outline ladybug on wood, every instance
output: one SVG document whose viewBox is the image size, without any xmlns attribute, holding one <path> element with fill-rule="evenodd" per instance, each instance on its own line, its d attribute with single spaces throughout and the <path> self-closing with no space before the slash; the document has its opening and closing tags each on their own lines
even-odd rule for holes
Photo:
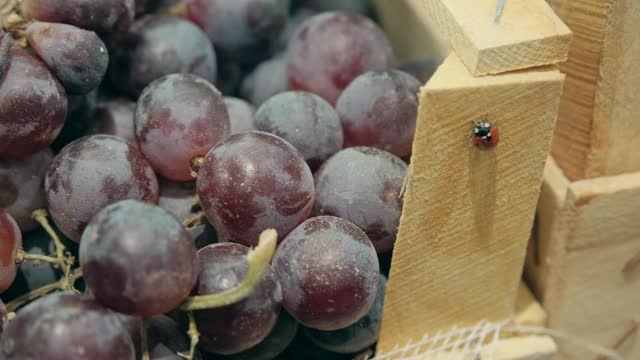
<svg viewBox="0 0 640 360">
<path fill-rule="evenodd" d="M 485 116 L 482 121 L 473 124 L 473 138 L 474 144 L 478 147 L 482 149 L 490 149 L 496 146 L 500 138 L 500 134 L 497 126 L 488 121 L 487 117 Z"/>
</svg>

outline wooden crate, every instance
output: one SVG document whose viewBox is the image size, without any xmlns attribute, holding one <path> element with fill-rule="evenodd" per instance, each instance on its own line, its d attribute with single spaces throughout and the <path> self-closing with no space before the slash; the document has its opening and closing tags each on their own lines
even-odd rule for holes
<svg viewBox="0 0 640 360">
<path fill-rule="evenodd" d="M 564 77 L 553 64 L 564 60 L 568 51 L 570 33 L 545 2 L 534 0 L 514 0 L 519 6 L 507 8 L 500 24 L 494 24 L 495 0 L 474 0 L 467 9 L 463 0 L 380 0 L 382 22 L 388 26 L 390 37 L 401 42 L 394 45 L 405 59 L 415 59 L 418 53 L 436 57 L 442 47 L 425 45 L 420 34 L 396 35 L 404 26 L 428 32 L 427 42 L 441 24 L 428 20 L 448 11 L 468 13 L 463 17 L 449 16 L 449 20 L 461 23 L 445 32 L 451 45 L 459 53 L 470 40 L 475 50 L 458 55 L 451 53 L 419 95 L 421 102 L 412 158 L 406 189 L 404 209 L 391 268 L 378 351 L 383 354 L 396 346 L 420 339 L 424 334 L 448 330 L 453 326 L 470 326 L 482 320 L 501 321 L 515 317 L 519 286 L 526 250 L 556 118 Z M 479 150 L 472 145 L 472 121 L 480 121 L 485 114 L 496 120 L 502 135 L 498 148 L 490 151 Z M 501 35 L 493 42 L 483 41 L 481 36 L 462 36 L 484 31 Z M 475 76 L 475 71 L 487 71 L 487 63 L 497 75 Z M 483 26 L 467 28 L 469 13 Z M 545 56 L 530 56 L 542 48 Z M 544 16 L 530 17 L 530 11 Z M 400 11 L 392 12 L 392 2 Z M 501 50 L 500 61 L 493 63 Z M 532 350 L 531 356 L 543 356 Z M 514 61 L 507 60 L 512 52 Z M 551 31 L 545 28 L 553 23 Z"/>
<path fill-rule="evenodd" d="M 538 210 L 538 220 L 527 258 L 526 274 L 543 303 L 548 315 L 548 326 L 583 338 L 597 344 L 617 349 L 627 359 L 640 359 L 640 335 L 637 330 L 640 319 L 640 225 L 640 172 L 614 176 L 570 182 L 553 160 L 547 164 Z M 560 351 L 565 359 L 593 359 L 594 357 L 568 344 L 560 343 Z"/>
</svg>

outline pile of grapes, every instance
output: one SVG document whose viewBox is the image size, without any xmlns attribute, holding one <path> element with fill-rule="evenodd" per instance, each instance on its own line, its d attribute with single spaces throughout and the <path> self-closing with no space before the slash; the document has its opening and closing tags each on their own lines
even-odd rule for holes
<svg viewBox="0 0 640 360">
<path fill-rule="evenodd" d="M 419 87 L 431 76 L 436 64 L 428 60 L 398 65 L 385 32 L 376 24 L 371 3 L 361 0 L 0 0 L 0 349 L 0 359 L 92 359 L 349 359 L 369 356 L 378 336 L 391 251 L 395 243 L 402 206 L 401 194 L 415 130 Z"/>
</svg>

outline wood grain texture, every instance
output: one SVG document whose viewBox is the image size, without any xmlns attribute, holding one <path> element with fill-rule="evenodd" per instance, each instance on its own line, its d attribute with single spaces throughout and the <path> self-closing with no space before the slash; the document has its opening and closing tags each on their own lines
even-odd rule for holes
<svg viewBox="0 0 640 360">
<path fill-rule="evenodd" d="M 454 50 L 462 59 L 472 73 L 477 76 L 558 63 L 567 60 L 571 35 L 571 31 L 555 14 L 545 1 L 533 0 L 508 0 L 499 24 L 494 21 L 497 5 L 497 0 L 420 0 L 428 17 L 449 41 Z"/>
<path fill-rule="evenodd" d="M 615 348 L 627 359 L 640 359 L 640 337 L 636 325 L 640 318 L 640 264 L 636 262 L 640 253 L 640 172 L 568 183 L 559 175 L 557 167 L 546 170 L 539 211 L 552 214 L 549 232 L 539 230 L 542 221 L 538 222 L 539 232 L 538 241 L 544 243 L 546 251 L 543 270 L 531 271 L 531 263 L 527 262 L 527 274 L 535 274 L 543 288 L 543 303 L 548 315 L 549 326 L 598 344 Z M 572 359 L 592 359 L 596 357 L 568 343 L 559 342 L 561 358 Z"/>
<path fill-rule="evenodd" d="M 429 333 L 449 329 L 452 325 L 469 326 L 484 319 L 500 321 L 513 316 L 517 291 L 545 163 L 548 153 L 564 76 L 553 67 L 482 77 L 473 77 L 457 55 L 450 55 L 426 86 L 421 89 L 418 124 L 413 149 L 411 172 L 407 185 L 403 213 L 395 249 L 385 304 L 379 349 L 383 352 Z M 501 132 L 501 141 L 494 150 L 480 150 L 472 145 L 472 121 L 479 121 L 486 114 L 496 122 Z"/>
<path fill-rule="evenodd" d="M 640 3 L 636 0 L 550 0 L 551 6 L 574 32 L 574 37 L 569 53 L 569 60 L 561 66 L 561 71 L 567 74 L 564 96 L 561 103 L 552 151 L 555 158 L 569 179 L 574 180 L 625 173 L 640 170 L 640 157 L 634 155 L 640 151 L 640 122 L 636 120 L 640 109 L 640 103 L 637 99 L 637 90 L 640 86 L 640 73 L 634 67 L 640 57 Z"/>
<path fill-rule="evenodd" d="M 444 39 L 424 13 L 426 9 L 421 5 L 422 0 L 375 0 L 375 4 L 380 20 L 388 35 L 393 46 L 395 54 L 400 62 L 405 62 L 426 59 L 431 59 L 442 60 L 451 52 L 451 48 L 448 42 Z"/>
</svg>

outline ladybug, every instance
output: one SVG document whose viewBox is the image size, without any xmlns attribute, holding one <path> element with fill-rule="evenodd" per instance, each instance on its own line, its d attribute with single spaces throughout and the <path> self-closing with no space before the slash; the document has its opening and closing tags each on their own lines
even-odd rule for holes
<svg viewBox="0 0 640 360">
<path fill-rule="evenodd" d="M 500 138 L 500 134 L 498 129 L 495 125 L 488 121 L 486 117 L 482 121 L 475 123 L 474 122 L 473 131 L 474 144 L 478 147 L 482 149 L 490 149 L 496 146 Z"/>
</svg>

